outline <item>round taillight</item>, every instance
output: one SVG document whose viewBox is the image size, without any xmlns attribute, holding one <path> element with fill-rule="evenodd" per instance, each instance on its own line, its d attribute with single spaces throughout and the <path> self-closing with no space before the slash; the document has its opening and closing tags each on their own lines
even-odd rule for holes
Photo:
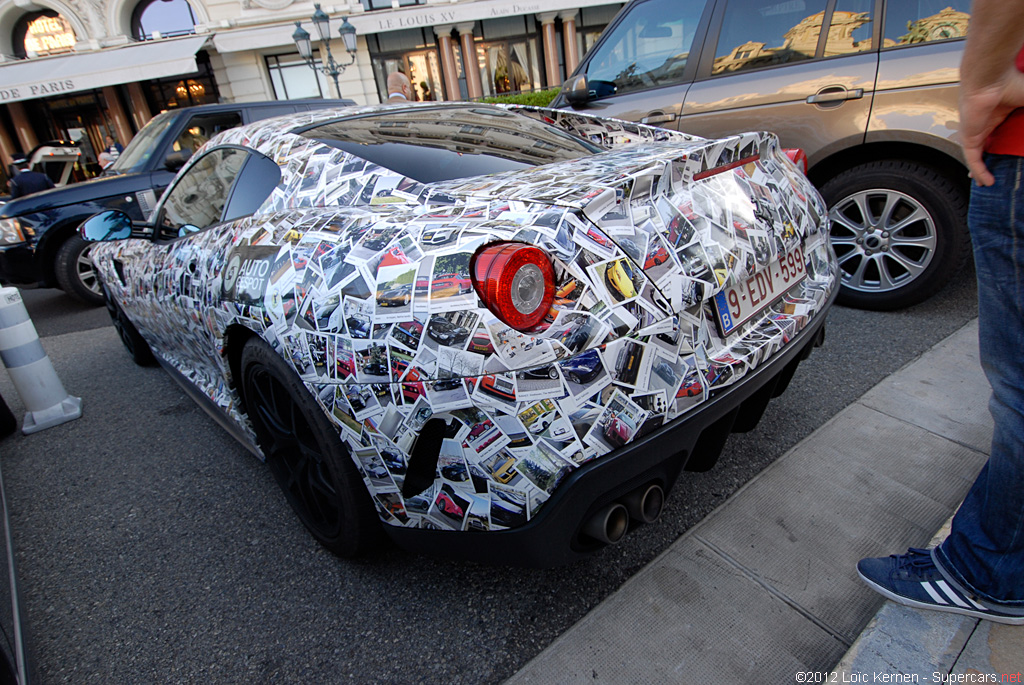
<svg viewBox="0 0 1024 685">
<path fill-rule="evenodd" d="M 540 329 L 543 318 L 549 311 L 554 298 L 554 270 L 549 257 L 544 251 L 534 246 L 523 243 L 502 242 L 487 245 L 476 252 L 471 263 L 472 283 L 487 308 L 502 321 L 513 328 L 525 332 L 532 332 Z"/>
</svg>

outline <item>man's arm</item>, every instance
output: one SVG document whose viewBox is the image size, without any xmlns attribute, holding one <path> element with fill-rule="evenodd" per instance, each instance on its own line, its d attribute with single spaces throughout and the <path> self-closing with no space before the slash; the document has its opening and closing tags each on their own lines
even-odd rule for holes
<svg viewBox="0 0 1024 685">
<path fill-rule="evenodd" d="M 961 68 L 960 114 L 961 142 L 971 175 L 979 185 L 993 185 L 994 178 L 984 165 L 982 155 L 985 141 L 993 131 L 1013 110 L 1024 106 L 1024 74 L 1016 69 L 1015 60 L 1024 43 L 1024 3 L 1019 0 L 975 0 Z"/>
</svg>

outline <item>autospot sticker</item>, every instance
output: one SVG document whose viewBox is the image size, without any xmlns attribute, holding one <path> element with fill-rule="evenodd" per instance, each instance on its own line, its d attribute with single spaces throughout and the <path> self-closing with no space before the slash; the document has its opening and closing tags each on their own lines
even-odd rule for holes
<svg viewBox="0 0 1024 685">
<path fill-rule="evenodd" d="M 235 250 L 230 256 L 224 273 L 223 288 L 223 298 L 245 304 L 261 304 L 269 281 L 275 271 L 279 249 L 272 246 L 247 246 Z"/>
</svg>

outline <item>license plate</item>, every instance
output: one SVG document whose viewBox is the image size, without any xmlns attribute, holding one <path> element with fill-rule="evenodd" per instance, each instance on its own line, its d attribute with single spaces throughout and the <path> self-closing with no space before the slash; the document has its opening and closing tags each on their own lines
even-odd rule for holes
<svg viewBox="0 0 1024 685">
<path fill-rule="evenodd" d="M 723 336 L 727 335 L 779 298 L 791 288 L 806 278 L 805 262 L 802 248 L 798 246 L 786 255 L 775 261 L 742 283 L 719 292 L 714 299 L 719 325 Z"/>
</svg>

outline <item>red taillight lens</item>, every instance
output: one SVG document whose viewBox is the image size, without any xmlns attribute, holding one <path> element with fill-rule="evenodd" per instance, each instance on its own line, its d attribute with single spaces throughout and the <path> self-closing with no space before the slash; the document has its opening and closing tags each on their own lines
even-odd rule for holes
<svg viewBox="0 0 1024 685">
<path fill-rule="evenodd" d="M 550 259 L 543 250 L 528 244 L 503 242 L 488 245 L 477 251 L 471 262 L 471 272 L 473 285 L 487 307 L 501 320 L 513 328 L 525 332 L 532 332 L 540 329 L 542 320 L 550 308 L 554 298 L 554 271 Z"/>
<path fill-rule="evenodd" d="M 787 148 L 783 150 L 787 156 L 801 171 L 806 177 L 808 168 L 808 161 L 805 152 L 800 148 Z"/>
</svg>

